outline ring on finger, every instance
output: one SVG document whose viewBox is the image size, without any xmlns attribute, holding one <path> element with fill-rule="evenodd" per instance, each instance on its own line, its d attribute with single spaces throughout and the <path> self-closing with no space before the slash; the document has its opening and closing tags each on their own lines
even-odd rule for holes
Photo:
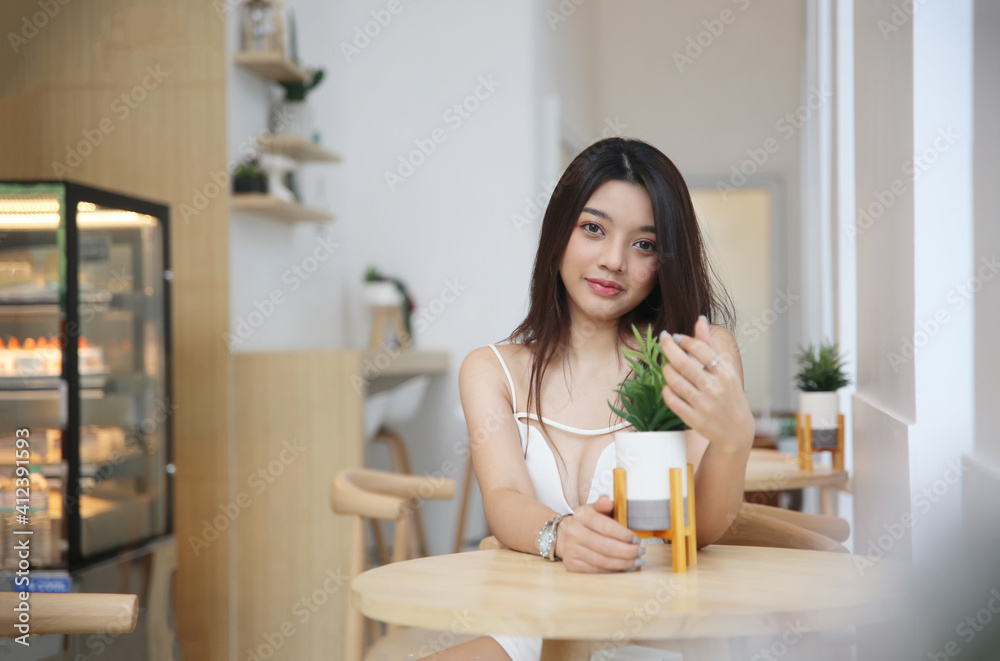
<svg viewBox="0 0 1000 661">
<path fill-rule="evenodd" d="M 703 369 L 708 370 L 718 365 L 721 359 L 721 354 L 716 354 L 712 361 L 705 365 Z"/>
</svg>

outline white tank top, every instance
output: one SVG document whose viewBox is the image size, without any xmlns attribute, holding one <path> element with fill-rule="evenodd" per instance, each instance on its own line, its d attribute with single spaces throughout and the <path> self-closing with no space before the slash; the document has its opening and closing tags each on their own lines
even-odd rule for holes
<svg viewBox="0 0 1000 661">
<path fill-rule="evenodd" d="M 538 429 L 528 424 L 524 419 L 540 420 L 536 414 L 525 412 L 513 412 L 519 433 L 522 449 L 537 500 L 561 514 L 570 514 L 572 510 L 565 497 L 556 459 L 550 447 Z M 613 497 L 613 469 L 616 465 L 613 442 L 603 450 L 597 462 L 586 503 L 593 503 L 602 495 Z M 571 433 L 583 436 L 599 436 L 629 427 L 629 423 L 624 421 L 614 426 L 595 430 L 578 429 L 543 417 L 540 419 L 547 425 Z M 490 345 L 496 354 L 507 377 L 511 391 L 513 406 L 517 406 L 516 392 L 511 374 L 496 345 Z"/>
<path fill-rule="evenodd" d="M 571 514 L 572 510 L 565 498 L 555 456 L 539 430 L 526 423 L 523 419 L 539 420 L 535 414 L 515 411 L 513 415 L 518 428 L 522 449 L 537 499 L 542 503 L 561 514 Z M 609 653 L 593 652 L 590 661 L 612 661 L 616 659 L 632 661 L 683 661 L 681 655 L 671 651 L 634 645 L 628 645 Z M 613 442 L 606 447 L 598 459 L 586 503 L 593 503 L 603 494 L 613 499 L 613 471 L 616 461 Z M 541 654 L 542 638 L 534 637 L 491 635 L 513 661 L 539 661 Z M 614 432 L 630 426 L 626 421 L 604 429 L 592 430 L 579 429 L 542 417 L 545 424 L 567 432 L 584 436 L 597 436 Z M 517 399 L 513 380 L 509 370 L 496 346 L 491 344 L 503 368 L 509 383 L 513 405 L 517 407 Z"/>
</svg>

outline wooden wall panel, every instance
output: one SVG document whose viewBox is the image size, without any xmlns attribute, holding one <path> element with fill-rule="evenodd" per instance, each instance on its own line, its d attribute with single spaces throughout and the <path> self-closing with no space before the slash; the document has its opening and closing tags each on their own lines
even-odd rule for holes
<svg viewBox="0 0 1000 661">
<path fill-rule="evenodd" d="M 9 178 L 19 173 L 41 172 L 42 168 L 42 156 L 36 145 L 40 122 L 37 90 L 27 94 L 0 99 L 0 177 Z"/>
<path fill-rule="evenodd" d="M 351 385 L 350 375 L 361 375 L 361 355 L 358 351 L 234 354 L 234 376 L 236 460 L 234 491 L 243 501 L 237 501 L 238 605 L 237 659 L 271 658 L 276 661 L 342 657 L 342 634 L 349 586 L 343 581 L 348 570 L 349 519 L 332 514 L 328 495 L 334 474 L 339 468 L 363 465 L 361 397 Z"/>
<path fill-rule="evenodd" d="M 202 0 L 103 0 L 99 2 L 53 3 L 59 8 L 17 52 L 6 42 L 0 55 L 0 178 L 67 178 L 167 202 L 172 213 L 170 233 L 174 278 L 173 350 L 176 460 L 175 523 L 179 568 L 174 592 L 180 642 L 186 659 L 227 659 L 230 654 L 230 531 L 224 531 L 208 548 L 195 550 L 190 542 L 229 500 L 229 351 L 223 339 L 229 324 L 228 204 L 222 195 L 187 223 L 180 215 L 181 205 L 191 204 L 194 189 L 203 189 L 213 172 L 224 170 L 227 159 L 225 93 L 225 26 L 213 3 Z M 38 0 L 5 0 L 0 5 L 0 24 L 19 33 L 24 19 L 39 12 Z M 67 146 L 75 147 L 103 123 L 113 127 L 68 174 L 54 171 L 53 162 L 66 163 Z M 121 97 L 131 98 L 132 108 Z"/>
</svg>

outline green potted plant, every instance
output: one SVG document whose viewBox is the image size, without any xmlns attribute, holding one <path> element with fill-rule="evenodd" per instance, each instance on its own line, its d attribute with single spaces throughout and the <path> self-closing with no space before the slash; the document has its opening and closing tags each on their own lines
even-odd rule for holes
<svg viewBox="0 0 1000 661">
<path fill-rule="evenodd" d="M 401 279 L 384 275 L 375 266 L 370 266 L 366 271 L 364 279 L 364 300 L 370 307 L 379 307 L 400 306 L 407 334 L 412 338 L 412 330 L 411 317 L 416 306 L 405 284 Z"/>
<path fill-rule="evenodd" d="M 232 174 L 232 185 L 234 193 L 240 193 L 255 192 L 266 193 L 268 189 L 266 176 L 260 166 L 259 160 L 256 157 L 248 159 L 237 165 Z"/>
<path fill-rule="evenodd" d="M 308 76 L 305 81 L 287 81 L 279 82 L 285 91 L 285 101 L 304 101 L 308 92 L 318 86 L 324 77 L 324 69 L 307 69 Z"/>
<path fill-rule="evenodd" d="M 303 81 L 281 81 L 280 84 L 284 91 L 284 97 L 272 110 L 269 129 L 274 133 L 280 133 L 307 136 L 312 135 L 312 123 L 305 100 L 308 93 L 317 87 L 324 78 L 324 71 L 320 69 L 307 69 L 308 77 Z"/>
<path fill-rule="evenodd" d="M 620 397 L 622 409 L 609 405 L 616 414 L 634 427 L 634 431 L 615 431 L 616 467 L 626 469 L 626 499 L 628 503 L 628 527 L 633 530 L 664 530 L 670 528 L 670 505 L 669 468 L 682 468 L 682 494 L 688 495 L 687 470 L 687 425 L 668 407 L 661 394 L 666 384 L 662 371 L 668 361 L 649 327 L 644 337 L 633 324 L 632 329 L 638 344 L 638 350 L 623 348 L 622 353 L 632 368 L 633 375 L 621 383 L 616 390 Z"/>
<path fill-rule="evenodd" d="M 844 359 L 836 342 L 823 341 L 817 347 L 811 344 L 804 348 L 800 346 L 797 361 L 799 369 L 796 375 L 796 383 L 799 390 L 799 412 L 804 425 L 804 415 L 809 414 L 812 431 L 812 442 L 814 449 L 830 450 L 836 448 L 839 423 L 839 398 L 836 390 L 851 384 L 844 370 Z"/>
</svg>

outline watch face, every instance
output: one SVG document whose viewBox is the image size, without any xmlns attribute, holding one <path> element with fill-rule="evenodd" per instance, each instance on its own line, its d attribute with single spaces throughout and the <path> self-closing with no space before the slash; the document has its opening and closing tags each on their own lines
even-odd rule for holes
<svg viewBox="0 0 1000 661">
<path fill-rule="evenodd" d="M 545 524 L 540 535 L 539 544 L 539 553 L 543 558 L 552 559 L 553 543 L 554 536 L 553 531 L 553 527 L 550 522 Z"/>
</svg>

